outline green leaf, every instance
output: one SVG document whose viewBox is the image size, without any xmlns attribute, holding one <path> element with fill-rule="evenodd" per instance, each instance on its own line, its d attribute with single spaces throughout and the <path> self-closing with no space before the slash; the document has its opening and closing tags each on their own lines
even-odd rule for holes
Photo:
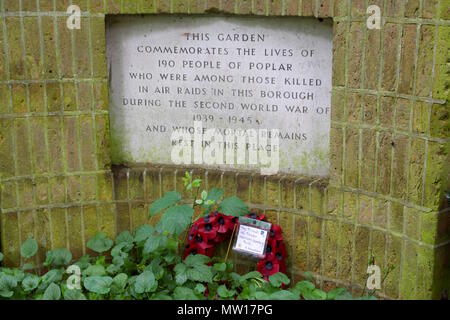
<svg viewBox="0 0 450 320">
<path fill-rule="evenodd" d="M 0 273 L 0 296 L 5 298 L 9 298 L 13 296 L 14 292 L 14 290 L 17 286 L 17 281 L 14 276 L 3 274 Z"/>
<path fill-rule="evenodd" d="M 213 265 L 213 269 L 217 271 L 224 272 L 226 271 L 227 267 L 226 263 L 216 263 Z"/>
<path fill-rule="evenodd" d="M 327 300 L 333 300 L 337 297 L 345 294 L 347 290 L 344 288 L 335 288 L 327 293 Z"/>
<path fill-rule="evenodd" d="M 107 276 L 91 276 L 84 279 L 84 287 L 91 292 L 93 292 L 99 294 L 105 294 L 109 293 L 111 284 L 112 284 L 113 280 L 111 277 Z"/>
<path fill-rule="evenodd" d="M 199 299 L 193 290 L 189 288 L 185 287 L 176 287 L 173 294 L 173 298 L 176 300 L 199 300 Z"/>
<path fill-rule="evenodd" d="M 206 291 L 206 287 L 203 284 L 199 283 L 195 286 L 194 291 L 196 291 L 194 292 L 198 294 L 202 294 Z"/>
<path fill-rule="evenodd" d="M 98 233 L 92 238 L 88 241 L 87 246 L 90 249 L 98 253 L 102 253 L 107 251 L 111 248 L 113 244 L 113 240 L 109 239 L 104 233 L 100 232 L 101 233 Z"/>
<path fill-rule="evenodd" d="M 306 300 L 325 300 L 327 297 L 326 293 L 323 291 L 319 289 L 315 289 L 313 290 L 302 293 L 303 298 Z"/>
<path fill-rule="evenodd" d="M 167 237 L 163 235 L 151 235 L 146 241 L 144 245 L 143 251 L 142 251 L 144 255 L 151 253 L 155 251 L 160 247 L 163 247 L 167 241 Z"/>
<path fill-rule="evenodd" d="M 186 204 L 187 205 L 179 205 L 171 207 L 165 211 L 160 220 L 158 224 L 162 230 L 167 232 L 176 236 L 180 235 L 188 226 L 190 224 L 194 211 L 191 206 Z"/>
<path fill-rule="evenodd" d="M 173 205 L 179 201 L 181 200 L 181 195 L 179 192 L 173 191 L 169 191 L 161 198 L 152 203 L 152 204 L 149 211 L 150 213 L 150 217 L 152 217 L 160 212 L 165 209 Z"/>
<path fill-rule="evenodd" d="M 278 272 L 277 273 L 270 276 L 269 277 L 269 282 L 275 287 L 281 287 L 283 284 L 288 285 L 290 282 L 290 280 L 284 273 Z"/>
<path fill-rule="evenodd" d="M 174 270 L 176 274 L 175 278 L 176 282 L 178 285 L 182 285 L 188 280 L 187 275 L 187 271 L 188 267 L 183 263 L 178 263 L 174 268 Z"/>
<path fill-rule="evenodd" d="M 37 288 L 39 282 L 39 278 L 37 275 L 31 274 L 29 274 L 23 279 L 22 284 L 22 288 L 23 288 L 25 292 L 29 292 Z"/>
<path fill-rule="evenodd" d="M 135 284 L 135 292 L 140 294 L 155 291 L 157 288 L 157 282 L 155 279 L 154 274 L 150 271 L 145 271 L 139 275 L 136 279 Z"/>
<path fill-rule="evenodd" d="M 59 267 L 68 265 L 72 259 L 72 255 L 70 251 L 68 249 L 64 248 L 59 248 L 52 251 L 48 251 L 47 253 L 46 260 L 46 265 L 48 266 L 53 265 Z"/>
<path fill-rule="evenodd" d="M 186 273 L 188 278 L 189 279 L 193 281 L 206 282 L 211 283 L 212 281 L 213 276 L 212 267 L 205 265 L 199 265 L 201 264 L 193 266 L 193 267 L 188 269 Z"/>
<path fill-rule="evenodd" d="M 83 293 L 79 290 L 73 289 L 69 289 L 65 290 L 63 296 L 65 301 L 66 300 L 86 300 L 86 298 Z"/>
<path fill-rule="evenodd" d="M 0 262 L 4 261 L 3 260 L 3 255 L 0 251 Z"/>
<path fill-rule="evenodd" d="M 217 203 L 223 195 L 224 194 L 224 190 L 219 188 L 211 188 L 209 191 L 207 196 L 206 201 L 211 200 Z"/>
<path fill-rule="evenodd" d="M 248 213 L 249 213 L 249 209 L 247 205 L 239 198 L 235 196 L 231 196 L 224 199 L 220 204 L 218 208 L 219 211 L 222 212 L 227 215 L 238 216 L 242 216 Z"/>
<path fill-rule="evenodd" d="M 130 232 L 127 230 L 122 232 L 116 237 L 115 242 L 117 244 L 119 244 L 125 242 L 125 243 L 129 243 L 134 241 L 134 239 Z"/>
<path fill-rule="evenodd" d="M 26 259 L 28 259 L 34 256 L 36 253 L 38 249 L 38 245 L 36 241 L 34 239 L 30 238 L 29 237 L 22 245 L 20 251 L 22 257 Z"/>
<path fill-rule="evenodd" d="M 262 279 L 262 274 L 260 272 L 256 271 L 252 271 L 244 275 L 240 276 L 239 282 L 240 281 L 242 283 L 247 280 L 252 279 Z"/>
<path fill-rule="evenodd" d="M 59 300 L 61 297 L 61 292 L 60 288 L 57 284 L 53 283 L 51 283 L 47 288 L 44 293 L 42 300 Z"/>
<path fill-rule="evenodd" d="M 111 287 L 111 293 L 115 295 L 123 292 L 126 286 L 128 278 L 127 274 L 123 273 L 120 273 L 113 278 L 113 281 Z"/>
<path fill-rule="evenodd" d="M 226 286 L 223 284 L 219 286 L 217 290 L 218 295 L 222 298 L 231 298 L 235 296 L 236 295 L 236 291 L 234 290 L 228 290 Z"/>
<path fill-rule="evenodd" d="M 299 300 L 299 296 L 298 296 L 291 292 L 286 290 L 279 290 L 281 291 L 277 291 L 271 294 L 270 295 L 270 299 L 273 300 Z"/>
<path fill-rule="evenodd" d="M 305 293 L 312 292 L 315 288 L 315 287 L 314 283 L 305 280 L 303 281 L 297 282 L 293 288 L 290 290 L 298 296 Z"/>
<path fill-rule="evenodd" d="M 88 267 L 84 272 L 87 276 L 102 276 L 106 274 L 106 270 L 105 270 L 104 266 L 100 265 L 92 265 Z"/>
<path fill-rule="evenodd" d="M 314 283 L 315 281 L 315 279 L 313 273 L 309 271 L 306 272 L 305 271 L 303 275 L 306 280 L 311 282 Z"/>
<path fill-rule="evenodd" d="M 39 286 L 39 290 L 44 290 L 52 283 L 57 283 L 62 280 L 64 270 L 58 269 L 53 269 L 44 274 L 41 278 L 41 283 Z"/>
<path fill-rule="evenodd" d="M 148 239 L 150 236 L 154 234 L 154 229 L 151 225 L 145 224 L 136 229 L 134 233 L 134 239 L 136 242 L 137 243 L 141 243 Z"/>
<path fill-rule="evenodd" d="M 194 254 L 187 256 L 184 262 L 187 266 L 193 266 L 201 264 L 203 264 L 203 265 L 208 263 L 212 260 L 209 257 L 201 254 L 192 255 Z"/>
</svg>

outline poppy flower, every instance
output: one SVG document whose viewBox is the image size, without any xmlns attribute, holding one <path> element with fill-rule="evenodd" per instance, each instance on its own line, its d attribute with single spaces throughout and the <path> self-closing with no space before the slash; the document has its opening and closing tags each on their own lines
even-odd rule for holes
<svg viewBox="0 0 450 320">
<path fill-rule="evenodd" d="M 260 221 L 264 220 L 265 216 L 266 215 L 262 214 L 258 215 L 256 212 L 252 212 L 249 214 L 245 216 L 252 219 L 260 220 Z"/>
<path fill-rule="evenodd" d="M 269 276 L 274 274 L 280 271 L 280 265 L 274 260 L 273 260 L 264 259 L 260 260 L 257 266 L 257 271 L 259 271 L 263 276 L 266 280 Z"/>
<path fill-rule="evenodd" d="M 282 234 L 282 230 L 280 226 L 276 225 L 272 225 L 272 227 L 269 233 L 269 237 L 278 240 L 283 240 Z"/>
<path fill-rule="evenodd" d="M 193 254 L 202 254 L 211 258 L 214 252 L 214 245 L 209 244 L 205 242 L 195 242 L 194 240 L 194 242 L 187 245 L 186 246 L 183 256 L 184 260 L 188 255 Z"/>
<path fill-rule="evenodd" d="M 234 223 L 235 225 L 234 218 L 236 217 L 224 215 L 220 213 L 218 213 L 216 217 L 217 218 L 216 220 L 218 228 L 217 231 L 219 233 L 226 233 L 234 228 Z"/>
<path fill-rule="evenodd" d="M 198 225 L 198 233 L 209 240 L 210 239 L 214 239 L 216 236 L 218 228 L 218 226 L 214 224 L 210 223 L 203 222 Z"/>
</svg>

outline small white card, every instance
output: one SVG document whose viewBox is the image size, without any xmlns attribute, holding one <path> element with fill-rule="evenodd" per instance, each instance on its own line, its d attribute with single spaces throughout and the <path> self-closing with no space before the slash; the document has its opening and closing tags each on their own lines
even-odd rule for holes
<svg viewBox="0 0 450 320">
<path fill-rule="evenodd" d="M 257 227 L 253 227 L 240 224 L 237 240 L 234 248 L 235 250 L 250 254 L 252 255 L 263 256 L 267 239 L 268 231 Z"/>
</svg>

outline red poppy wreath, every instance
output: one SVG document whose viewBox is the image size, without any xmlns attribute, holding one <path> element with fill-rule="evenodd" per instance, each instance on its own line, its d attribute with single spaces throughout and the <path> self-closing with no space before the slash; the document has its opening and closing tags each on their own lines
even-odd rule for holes
<svg viewBox="0 0 450 320">
<path fill-rule="evenodd" d="M 230 239 L 236 224 L 239 224 L 238 217 L 230 216 L 218 212 L 214 212 L 199 219 L 194 222 L 189 232 L 187 242 L 184 253 L 184 259 L 190 254 L 202 254 L 211 257 L 213 257 L 215 245 Z M 285 258 L 286 260 L 286 250 L 283 241 L 282 230 L 280 226 L 272 224 L 269 235 L 264 257 L 258 262 L 257 269 L 263 276 L 267 280 L 272 275 L 278 272 L 286 273 Z M 264 220 L 265 216 L 251 213 L 245 217 L 260 220 Z"/>
</svg>

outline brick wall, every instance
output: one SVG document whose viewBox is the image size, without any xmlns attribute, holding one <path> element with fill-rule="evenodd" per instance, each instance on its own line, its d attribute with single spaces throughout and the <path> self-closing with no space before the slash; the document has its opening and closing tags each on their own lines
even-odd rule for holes
<svg viewBox="0 0 450 320">
<path fill-rule="evenodd" d="M 1 250 L 5 255 L 5 265 L 21 264 L 19 246 L 31 235 L 39 242 L 39 253 L 35 262 L 42 263 L 49 248 L 68 247 L 76 257 L 89 252 L 85 244 L 99 229 L 112 236 L 125 229 L 132 229 L 147 221 L 148 205 L 166 191 L 173 189 L 182 190 L 183 168 L 111 168 L 109 154 L 108 86 L 106 68 L 105 17 L 109 14 L 158 13 L 287 15 L 332 18 L 334 23 L 333 80 L 329 179 L 313 181 L 299 177 L 265 177 L 227 172 L 195 171 L 210 186 L 222 186 L 230 194 L 237 194 L 248 201 L 251 206 L 264 210 L 271 221 L 281 223 L 289 249 L 289 274 L 296 279 L 300 279 L 304 271 L 311 270 L 324 288 L 346 284 L 357 294 L 365 284 L 367 261 L 372 251 L 380 268 L 392 262 L 396 268 L 384 281 L 379 295 L 392 298 L 438 298 L 443 287 L 450 288 L 450 212 L 445 208 L 444 191 L 448 189 L 449 149 L 449 84 L 450 0 L 362 0 L 358 1 L 288 0 L 229 1 L 225 0 L 0 0 L 0 170 Z M 380 5 L 383 19 L 380 31 L 366 29 L 366 7 L 371 4 Z M 72 3 L 82 8 L 81 30 L 69 30 L 66 26 L 66 9 Z"/>
</svg>

